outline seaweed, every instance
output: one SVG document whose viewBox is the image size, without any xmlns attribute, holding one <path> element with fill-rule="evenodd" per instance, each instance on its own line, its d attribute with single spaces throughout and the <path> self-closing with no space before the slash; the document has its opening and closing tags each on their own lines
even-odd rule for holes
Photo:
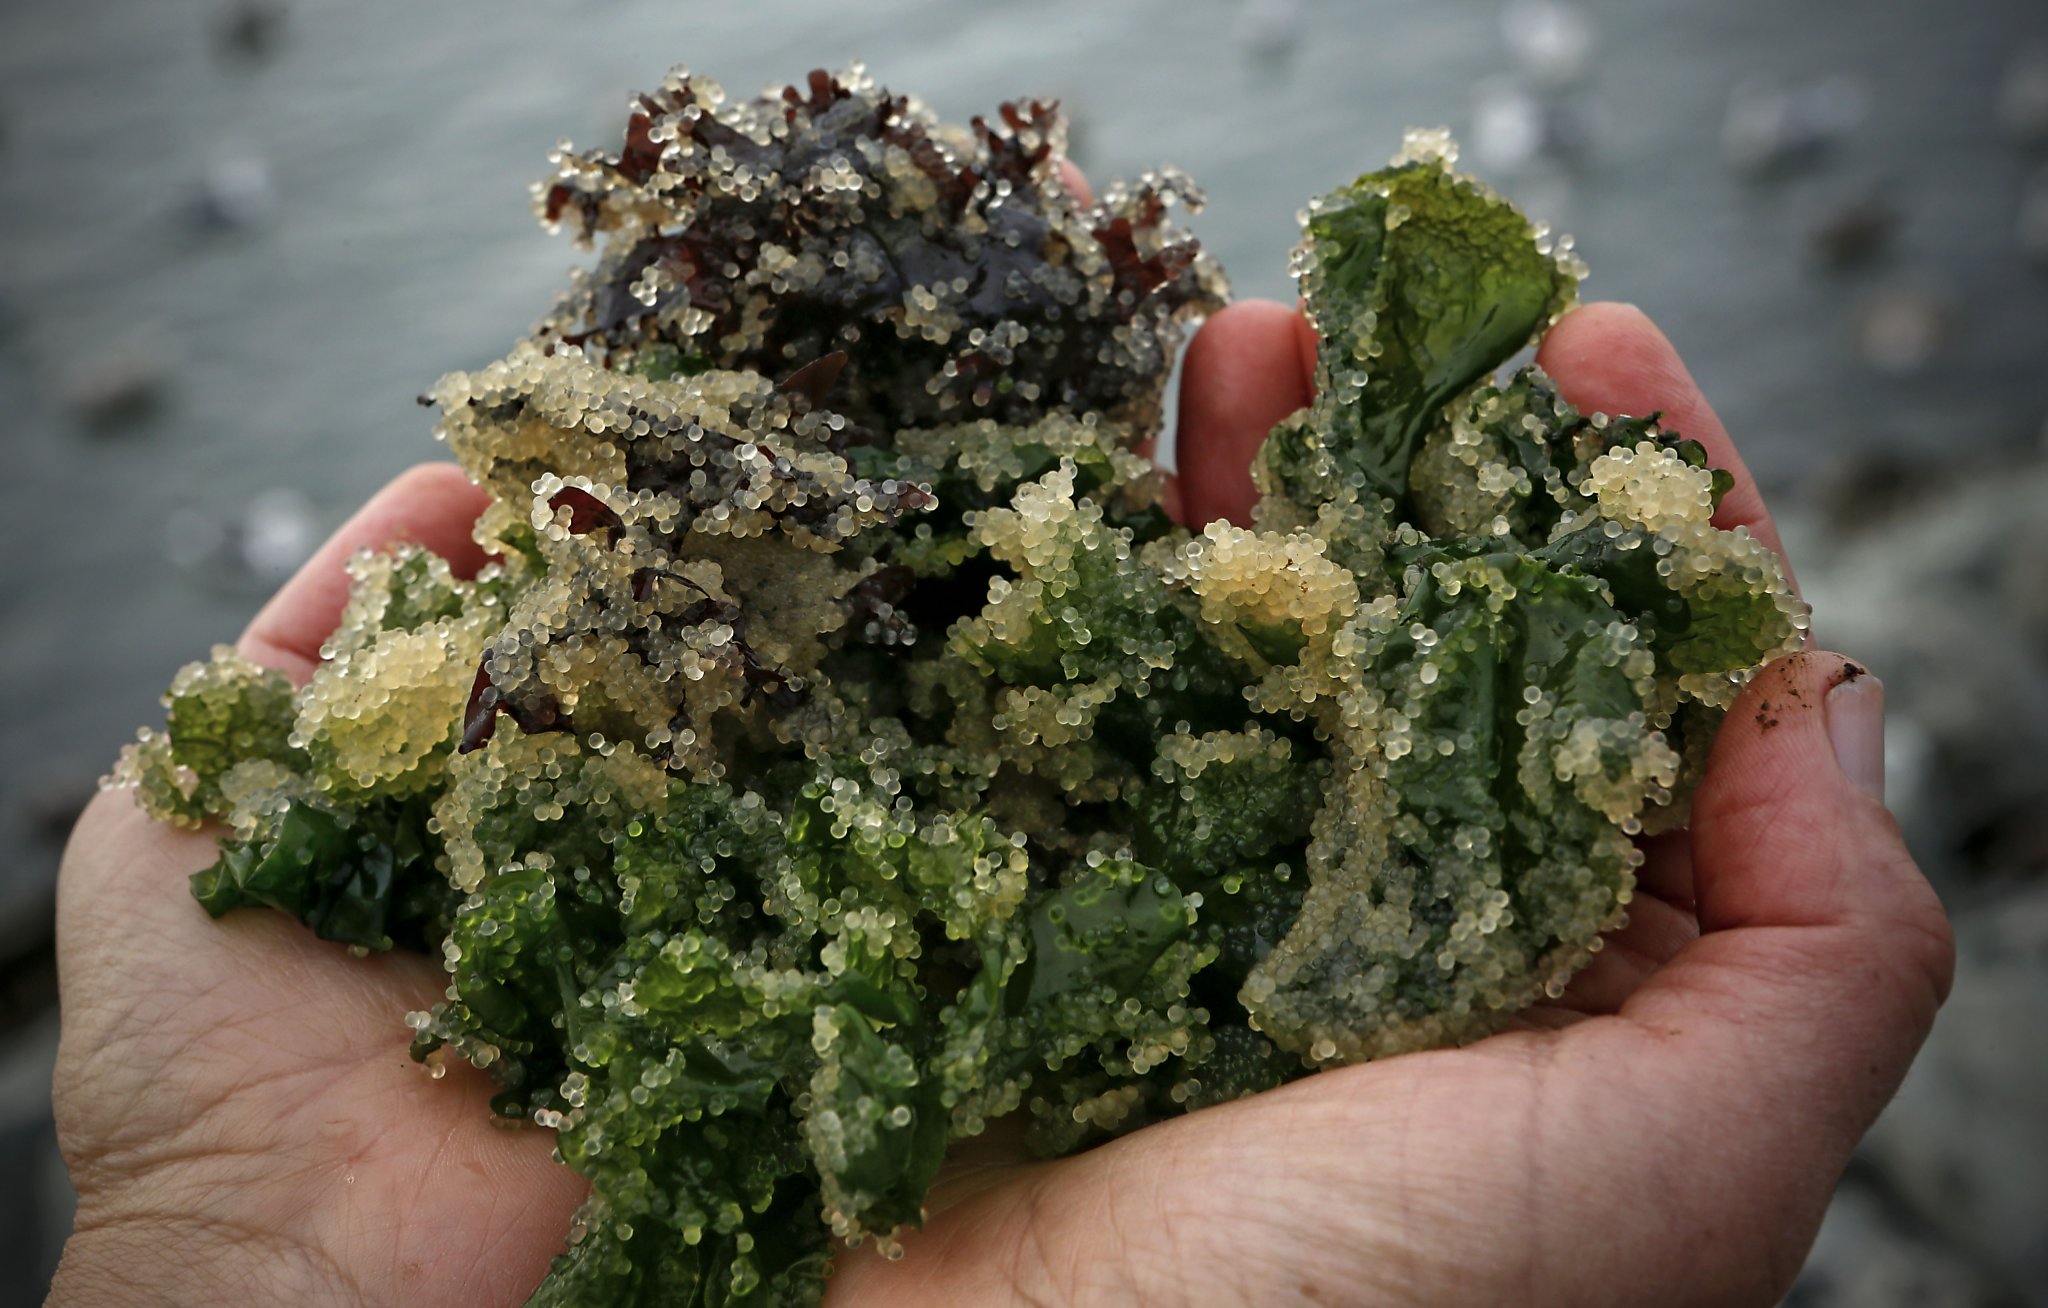
<svg viewBox="0 0 2048 1308">
<path fill-rule="evenodd" d="M 410 1017 L 418 1058 L 464 1057 L 496 1078 L 496 1112 L 556 1132 L 559 1154 L 593 1189 L 535 1303 L 812 1303 L 841 1239 L 897 1247 L 953 1143 L 1023 1113 L 1037 1149 L 1056 1155 L 1327 1066 L 1479 1038 L 1570 980 L 1629 903 L 1641 832 L 1677 823 L 1715 720 L 1760 662 L 1799 643 L 1807 615 L 1768 548 L 1711 520 L 1728 478 L 1654 418 L 1578 414 L 1536 367 L 1495 375 L 1573 302 L 1578 260 L 1452 163 L 1436 134 L 1312 206 L 1295 264 L 1319 342 L 1314 403 L 1278 425 L 1259 455 L 1257 527 L 1168 522 L 1147 449 L 1180 333 L 1227 298 L 1221 275 L 1170 212 L 1200 198 L 1177 174 L 1153 174 L 1085 206 L 1060 184 L 1064 129 L 1053 105 L 1023 101 L 957 132 L 855 70 L 743 103 L 681 69 L 637 102 L 618 153 L 563 151 L 536 197 L 542 218 L 603 249 L 550 314 L 502 360 L 438 384 L 439 436 L 491 498 L 475 537 L 497 560 L 469 580 L 415 549 L 360 556 L 344 621 L 303 689 L 222 650 L 172 686 L 168 734 L 145 733 L 116 771 L 166 821 L 227 823 L 219 862 L 193 879 L 209 912 L 263 904 L 357 948 L 438 951 L 450 974 L 446 1000 Z"/>
</svg>

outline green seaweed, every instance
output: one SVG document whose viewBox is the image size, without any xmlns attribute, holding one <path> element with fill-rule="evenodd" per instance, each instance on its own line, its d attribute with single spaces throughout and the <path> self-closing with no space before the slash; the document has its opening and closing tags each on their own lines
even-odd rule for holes
<svg viewBox="0 0 2048 1308">
<path fill-rule="evenodd" d="M 1147 460 L 1174 345 L 1190 319 L 1223 303 L 1223 279 L 1168 212 L 1198 198 L 1182 178 L 1153 175 L 1083 207 L 1059 183 L 1064 128 L 1051 105 L 1029 101 L 956 136 L 861 76 L 818 74 L 780 98 L 738 102 L 681 70 L 637 104 L 620 152 L 563 153 L 541 216 L 603 246 L 596 265 L 506 359 L 439 385 L 440 436 L 492 499 L 475 537 L 498 560 L 470 581 L 414 549 L 364 557 L 327 661 L 301 690 L 223 650 L 173 685 L 167 734 L 144 733 L 115 774 L 166 821 L 228 823 L 219 862 L 193 880 L 210 913 L 262 904 L 360 949 L 421 948 L 446 962 L 448 998 L 410 1017 L 419 1059 L 466 1058 L 496 1078 L 496 1111 L 546 1127 L 592 1192 L 535 1304 L 813 1303 L 841 1239 L 893 1245 L 915 1225 L 949 1145 L 1021 1113 L 1035 1148 L 1056 1155 L 1333 1064 L 1479 1038 L 1569 981 L 1628 902 L 1639 832 L 1678 820 L 1713 720 L 1759 662 L 1797 643 L 1806 617 L 1769 550 L 1710 521 L 1728 479 L 1653 418 L 1580 415 L 1535 367 L 1494 375 L 1572 302 L 1578 264 L 1420 134 L 1392 167 L 1358 179 L 1312 207 L 1296 265 L 1320 342 L 1314 403 L 1277 426 L 1258 459 L 1259 528 L 1171 525 Z"/>
</svg>

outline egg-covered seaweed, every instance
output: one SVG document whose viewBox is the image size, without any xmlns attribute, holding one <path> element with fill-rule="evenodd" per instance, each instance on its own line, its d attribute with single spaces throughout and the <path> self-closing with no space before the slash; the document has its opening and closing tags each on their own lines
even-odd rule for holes
<svg viewBox="0 0 2048 1308">
<path fill-rule="evenodd" d="M 535 1304 L 806 1303 L 820 1295 L 838 1237 L 895 1246 L 954 1142 L 1022 1113 L 1038 1150 L 1054 1155 L 1331 1065 L 1479 1038 L 1569 980 L 1626 910 L 1642 831 L 1677 824 L 1718 715 L 1758 664 L 1800 641 L 1806 616 L 1770 549 L 1711 520 L 1728 478 L 1653 418 L 1578 414 L 1537 367 L 1496 373 L 1573 303 L 1578 262 L 1484 186 L 1455 172 L 1447 140 L 1417 133 L 1397 161 L 1312 205 L 1296 268 L 1319 345 L 1314 403 L 1277 426 L 1257 460 L 1257 526 L 1170 523 L 1148 450 L 1183 327 L 1226 301 L 1223 277 L 1170 213 L 1200 200 L 1185 178 L 1162 172 L 1083 204 L 1062 184 L 1063 126 L 1052 105 L 1022 102 L 958 131 L 853 71 L 745 102 L 680 69 L 636 104 L 618 153 L 562 151 L 536 205 L 600 256 L 506 359 L 438 384 L 439 436 L 492 499 L 475 532 L 495 560 L 471 579 L 411 546 L 357 557 L 343 621 L 303 688 L 224 649 L 178 676 L 164 732 L 145 732 L 115 772 L 163 820 L 222 824 L 220 860 L 192 883 L 209 912 L 268 905 L 357 950 L 424 949 L 446 960 L 447 998 L 410 1018 L 420 1059 L 466 1058 L 496 1078 L 498 1113 L 557 1132 L 560 1157 L 593 1187 Z"/>
</svg>

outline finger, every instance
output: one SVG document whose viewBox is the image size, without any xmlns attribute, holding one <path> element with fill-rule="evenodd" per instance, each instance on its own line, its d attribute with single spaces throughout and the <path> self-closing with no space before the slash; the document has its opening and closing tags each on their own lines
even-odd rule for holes
<svg viewBox="0 0 2048 1308">
<path fill-rule="evenodd" d="M 337 625 L 350 589 L 345 564 L 356 552 L 406 542 L 416 543 L 446 559 L 458 576 L 472 576 L 487 558 L 470 534 L 474 521 L 490 498 L 454 464 L 434 463 L 414 466 L 380 490 L 326 542 L 255 616 L 237 644 L 241 651 L 258 662 L 286 673 L 295 683 L 304 683 L 318 662 L 320 646 Z"/>
<path fill-rule="evenodd" d="M 1565 993 L 1558 1000 L 1539 1002 L 1529 1013 L 1533 1025 L 1558 1026 L 1557 1012 L 1572 1016 L 1615 1013 L 1650 978 L 1701 934 L 1694 903 L 1690 832 L 1678 830 L 1637 841 L 1645 857 L 1626 914 L 1626 924 L 1602 937 L 1602 947 L 1589 964 L 1572 978 Z"/>
<path fill-rule="evenodd" d="M 1783 558 L 1783 545 L 1755 482 L 1725 428 L 1707 402 L 1672 344 L 1640 309 L 1626 303 L 1598 302 L 1578 306 L 1548 330 L 1536 360 L 1556 381 L 1564 398 L 1583 411 L 1630 417 L 1661 413 L 1665 428 L 1705 445 L 1711 465 L 1728 470 L 1735 481 L 1713 518 L 1722 529 L 1745 526 Z"/>
<path fill-rule="evenodd" d="M 1788 655 L 1764 668 L 1733 706 L 1722 726 L 1693 804 L 1694 889 L 1704 931 L 1722 932 L 1755 927 L 1814 926 L 1881 934 L 1921 909 L 1938 910 L 1927 884 L 1905 850 L 1895 823 L 1883 806 L 1883 688 L 1866 670 L 1837 654 L 1817 652 Z M 1871 861 L 1871 867 L 1842 855 L 1845 847 Z"/>
<path fill-rule="evenodd" d="M 1690 834 L 1683 829 L 1639 839 L 1638 844 L 1645 857 L 1644 865 L 1637 873 L 1637 893 L 1651 895 L 1687 913 L 1693 912 L 1695 907 Z"/>
<path fill-rule="evenodd" d="M 1271 301 L 1247 300 L 1228 306 L 1205 322 L 1187 351 L 1181 383 L 1175 485 L 1180 497 L 1179 521 L 1196 528 L 1219 518 L 1249 527 L 1256 496 L 1251 477 L 1251 460 L 1273 425 L 1313 399 L 1314 332 L 1296 310 Z"/>
<path fill-rule="evenodd" d="M 1540 1001 L 1527 1015 L 1541 1019 L 1549 1009 L 1580 1015 L 1611 1014 L 1619 1011 L 1634 993 L 1700 935 L 1696 916 L 1653 895 L 1638 893 L 1628 907 L 1626 925 L 1602 937 L 1601 946 L 1588 965 L 1574 976 L 1559 999 Z"/>
<path fill-rule="evenodd" d="M 1952 938 L 1938 899 L 1915 865 L 1882 801 L 1882 689 L 1874 679 L 1837 654 L 1799 652 L 1767 666 L 1731 708 L 1692 806 L 1693 881 L 1702 936 L 1641 988 L 1621 1012 L 1641 1027 L 1697 1041 L 1702 1056 L 1691 1061 L 1732 1078 L 1734 1101 L 1767 1113 L 1782 1104 L 1824 1105 L 1823 1130 L 1802 1147 L 1840 1163 L 1895 1089 L 1947 992 L 1954 961 Z"/>
<path fill-rule="evenodd" d="M 1084 207 L 1092 207 L 1095 202 L 1093 190 L 1082 170 L 1071 159 L 1060 159 L 1059 164 L 1059 171 L 1061 182 L 1078 204 Z"/>
</svg>

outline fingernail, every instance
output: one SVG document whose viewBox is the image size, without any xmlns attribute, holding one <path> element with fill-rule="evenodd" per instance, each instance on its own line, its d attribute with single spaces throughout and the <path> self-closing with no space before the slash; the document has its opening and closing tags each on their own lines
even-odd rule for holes
<svg viewBox="0 0 2048 1308">
<path fill-rule="evenodd" d="M 1882 684 L 1876 677 L 1860 670 L 1828 691 L 1825 701 L 1826 725 L 1841 771 L 1858 789 L 1882 803 L 1884 799 L 1884 697 Z"/>
</svg>

